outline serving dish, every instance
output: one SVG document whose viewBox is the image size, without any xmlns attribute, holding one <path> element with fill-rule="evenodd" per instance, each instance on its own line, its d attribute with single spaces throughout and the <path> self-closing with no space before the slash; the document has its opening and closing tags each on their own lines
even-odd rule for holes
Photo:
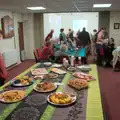
<svg viewBox="0 0 120 120">
<path fill-rule="evenodd" d="M 52 67 L 59 68 L 63 66 L 60 64 L 53 64 Z"/>
<path fill-rule="evenodd" d="M 77 68 L 78 68 L 82 71 L 86 71 L 87 72 L 91 70 L 91 67 L 88 65 L 80 65 L 82 66 L 77 66 Z"/>
<path fill-rule="evenodd" d="M 51 66 L 53 64 L 50 62 L 44 62 L 43 64 L 46 66 Z"/>
<path fill-rule="evenodd" d="M 82 79 L 79 79 L 75 78 L 73 79 L 68 81 L 68 85 L 78 90 L 80 90 L 88 87 L 88 82 Z"/>
<path fill-rule="evenodd" d="M 24 86 L 28 86 L 34 83 L 34 82 L 33 78 L 32 78 L 28 76 L 24 76 L 22 77 L 18 77 L 13 80 L 12 85 L 17 87 L 18 86 L 19 87 L 20 85 L 20 87 Z"/>
<path fill-rule="evenodd" d="M 25 91 L 21 90 L 9 90 L 11 91 L 6 91 L 0 94 L 0 101 L 6 103 L 12 103 L 20 101 L 23 99 L 24 99 L 25 95 L 26 97 Z"/>
<path fill-rule="evenodd" d="M 97 80 L 92 76 L 82 72 L 74 72 L 73 75 L 74 77 L 88 81 Z"/>
<path fill-rule="evenodd" d="M 39 83 L 34 86 L 34 90 L 38 92 L 45 92 L 43 93 L 48 92 L 49 92 L 53 91 L 57 89 L 57 85 L 55 83 L 49 82 L 43 82 Z"/>
<path fill-rule="evenodd" d="M 57 106 L 67 106 L 73 104 L 76 100 L 76 95 L 68 93 L 62 92 L 56 92 L 54 93 L 50 93 L 52 94 L 48 95 L 47 100 L 50 104 Z"/>
<path fill-rule="evenodd" d="M 36 75 L 34 76 L 39 75 L 43 75 L 48 74 L 47 70 L 44 68 L 38 68 L 36 69 L 31 69 L 31 71 L 32 75 Z"/>
<path fill-rule="evenodd" d="M 59 74 L 66 74 L 66 71 L 56 68 L 52 68 L 51 71 L 56 73 Z"/>
</svg>

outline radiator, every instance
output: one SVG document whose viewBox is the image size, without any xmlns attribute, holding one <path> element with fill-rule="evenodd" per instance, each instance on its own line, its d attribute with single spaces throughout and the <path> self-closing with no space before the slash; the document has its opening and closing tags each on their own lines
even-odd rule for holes
<svg viewBox="0 0 120 120">
<path fill-rule="evenodd" d="M 3 51 L 2 54 L 5 65 L 7 67 L 11 66 L 17 63 L 17 53 L 16 49 L 8 49 L 10 50 Z"/>
</svg>

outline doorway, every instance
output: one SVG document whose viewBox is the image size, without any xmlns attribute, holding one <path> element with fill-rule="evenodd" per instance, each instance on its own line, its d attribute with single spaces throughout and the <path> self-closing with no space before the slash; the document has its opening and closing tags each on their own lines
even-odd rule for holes
<svg viewBox="0 0 120 120">
<path fill-rule="evenodd" d="M 24 61 L 24 39 L 23 26 L 23 22 L 18 22 L 18 32 L 19 38 L 19 42 L 20 56 L 20 60 L 23 61 Z"/>
</svg>

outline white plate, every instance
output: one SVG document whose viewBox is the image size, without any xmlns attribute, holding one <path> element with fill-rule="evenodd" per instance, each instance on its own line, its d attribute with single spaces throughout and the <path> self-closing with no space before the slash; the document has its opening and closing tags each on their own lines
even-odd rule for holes
<svg viewBox="0 0 120 120">
<path fill-rule="evenodd" d="M 91 70 L 91 67 L 88 65 L 81 65 L 83 66 L 78 66 L 76 67 L 82 70 L 89 70 L 87 71 Z"/>
<path fill-rule="evenodd" d="M 38 92 L 44 93 L 53 91 L 57 89 L 57 85 L 53 83 L 55 87 L 54 89 L 43 91 L 39 91 L 41 90 L 36 89 L 37 84 L 35 85 L 34 85 L 33 89 Z M 40 82 L 42 83 L 37 83 L 39 84 L 43 84 L 45 82 Z"/>
<path fill-rule="evenodd" d="M 74 67 L 73 67 L 66 68 L 70 71 L 73 72 L 77 69 Z"/>
<path fill-rule="evenodd" d="M 60 64 L 53 64 L 52 67 L 55 67 L 58 68 L 63 66 Z"/>
<path fill-rule="evenodd" d="M 66 71 L 56 68 L 52 68 L 51 71 L 58 74 L 66 74 Z"/>
<path fill-rule="evenodd" d="M 34 82 L 33 78 L 32 81 L 27 84 L 23 84 L 18 82 L 19 83 L 15 83 L 19 80 L 15 79 L 12 81 L 12 85 L 18 87 L 22 87 L 32 85 Z"/>
<path fill-rule="evenodd" d="M 36 69 L 31 69 L 31 71 L 32 75 L 36 75 L 34 76 L 39 75 L 43 75 L 48 74 L 47 70 L 44 68 L 38 68 Z"/>
<path fill-rule="evenodd" d="M 53 64 L 50 62 L 44 62 L 44 65 L 47 66 L 51 66 Z"/>
<path fill-rule="evenodd" d="M 76 95 L 75 95 L 68 93 L 67 94 L 72 98 L 72 102 L 70 103 L 62 104 L 58 104 L 54 103 L 51 101 L 49 100 L 51 99 L 49 99 L 52 94 L 54 94 L 56 93 L 51 93 L 49 96 L 48 94 L 47 101 L 51 104 L 57 106 L 67 106 L 72 104 L 75 103 L 77 98 Z M 55 92 L 58 93 L 63 93 L 61 92 Z"/>
<path fill-rule="evenodd" d="M 21 90 L 8 90 L 10 91 L 6 91 L 0 94 L 0 101 L 6 103 L 13 103 L 23 100 L 26 96 L 26 95 L 25 91 Z M 1 96 L 3 95 L 10 92 L 15 92 L 16 91 L 25 93 L 23 94 L 25 95 L 21 97 L 21 99 L 14 101 L 5 101 L 3 97 Z"/>
</svg>

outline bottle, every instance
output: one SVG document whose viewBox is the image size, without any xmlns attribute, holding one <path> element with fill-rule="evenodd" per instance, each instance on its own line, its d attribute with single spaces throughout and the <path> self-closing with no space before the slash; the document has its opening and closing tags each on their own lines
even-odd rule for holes
<svg viewBox="0 0 120 120">
<path fill-rule="evenodd" d="M 69 64 L 68 60 L 65 60 L 65 66 L 66 68 L 70 65 Z"/>
<path fill-rule="evenodd" d="M 78 57 L 78 65 L 81 65 L 81 57 Z"/>
<path fill-rule="evenodd" d="M 74 56 L 71 56 L 71 66 L 74 66 L 75 62 L 73 61 L 75 60 Z"/>
<path fill-rule="evenodd" d="M 66 67 L 70 66 L 69 65 L 69 63 L 67 59 L 66 61 L 65 64 L 66 62 Z"/>
<path fill-rule="evenodd" d="M 66 58 L 63 58 L 63 66 L 65 66 Z"/>
</svg>

